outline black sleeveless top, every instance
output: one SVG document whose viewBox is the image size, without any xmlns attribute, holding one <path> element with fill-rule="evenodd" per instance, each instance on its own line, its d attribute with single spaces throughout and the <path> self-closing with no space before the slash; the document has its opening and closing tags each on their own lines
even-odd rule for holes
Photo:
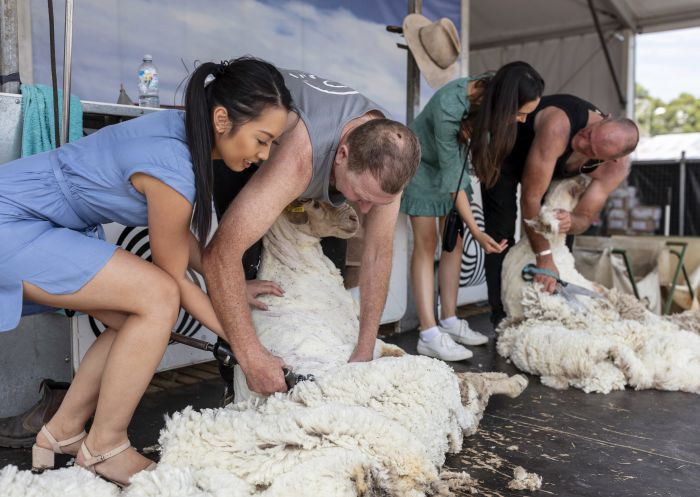
<svg viewBox="0 0 700 497">
<path fill-rule="evenodd" d="M 599 161 L 595 160 L 589 161 L 576 171 L 566 171 L 566 163 L 573 152 L 571 145 L 571 140 L 581 129 L 585 128 L 588 122 L 588 111 L 594 111 L 602 116 L 602 112 L 589 102 L 575 96 L 566 94 L 556 94 L 542 97 L 538 107 L 528 115 L 526 122 L 518 125 L 518 133 L 514 147 L 506 162 L 517 166 L 524 167 L 530 148 L 535 136 L 534 126 L 535 118 L 539 112 L 548 107 L 557 107 L 565 112 L 570 122 L 570 132 L 566 150 L 557 159 L 552 178 L 557 179 L 569 178 L 584 173 L 590 173 L 598 167 Z"/>
</svg>

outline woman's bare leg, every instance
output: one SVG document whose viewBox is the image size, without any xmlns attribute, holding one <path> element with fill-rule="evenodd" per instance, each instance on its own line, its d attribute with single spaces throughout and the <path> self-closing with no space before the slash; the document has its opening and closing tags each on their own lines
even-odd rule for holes
<svg viewBox="0 0 700 497">
<path fill-rule="evenodd" d="M 414 243 L 411 261 L 411 277 L 412 287 L 421 329 L 426 330 L 436 325 L 434 313 L 434 287 L 435 283 L 434 272 L 434 260 L 437 243 L 436 217 L 410 216 L 413 233 Z"/>
<path fill-rule="evenodd" d="M 457 296 L 459 289 L 459 280 L 461 268 L 461 264 L 463 241 L 462 237 L 458 236 L 457 242 L 455 248 L 452 252 L 442 252 L 440 258 L 438 269 L 438 276 L 440 300 L 440 319 L 444 319 L 456 315 L 456 308 Z M 444 223 L 444 216 L 440 221 L 441 233 Z"/>
<path fill-rule="evenodd" d="M 61 417 L 84 418 L 90 392 L 81 390 L 82 383 L 99 382 L 100 387 L 93 425 L 85 443 L 94 456 L 104 453 L 127 441 L 127 428 L 135 410 L 164 352 L 179 310 L 179 290 L 173 279 L 154 265 L 122 250 L 118 250 L 109 262 L 92 280 L 76 293 L 68 295 L 52 295 L 31 284 L 24 283 L 25 296 L 34 302 L 59 307 L 73 308 L 88 313 L 105 309 L 127 313 L 127 318 L 112 341 L 100 379 L 95 373 L 100 369 L 91 367 L 78 383 L 75 394 L 65 398 Z M 151 462 L 132 449 L 98 465 L 98 471 L 106 477 L 125 482 L 133 474 L 147 467 Z M 77 460 L 79 464 L 85 459 L 78 453 Z"/>
<path fill-rule="evenodd" d="M 90 347 L 80 362 L 80 366 L 61 405 L 50 421 L 46 424 L 49 432 L 59 441 L 67 439 L 82 432 L 88 419 L 94 414 L 96 408 L 103 369 L 118 329 L 122 326 L 128 315 L 122 313 L 107 311 L 91 312 L 92 316 L 108 326 Z M 62 448 L 64 453 L 75 456 L 82 440 Z M 37 436 L 37 445 L 46 448 L 51 448 L 51 444 L 41 431 Z"/>
</svg>

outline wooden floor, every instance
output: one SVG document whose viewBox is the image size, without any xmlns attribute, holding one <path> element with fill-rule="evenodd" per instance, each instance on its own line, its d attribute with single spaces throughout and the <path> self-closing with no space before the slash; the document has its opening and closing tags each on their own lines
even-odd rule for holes
<svg viewBox="0 0 700 497">
<path fill-rule="evenodd" d="M 506 490 L 514 468 L 519 465 L 542 476 L 544 485 L 535 495 L 578 497 L 700 497 L 700 395 L 674 392 L 625 390 L 604 394 L 587 394 L 575 389 L 560 391 L 543 386 L 537 377 L 529 377 L 529 386 L 517 399 L 492 397 L 476 434 L 465 439 L 462 452 L 447 459 L 447 467 L 466 471 L 479 480 L 479 496 L 512 496 L 533 494 L 529 492 Z M 471 360 L 452 364 L 456 371 L 502 371 L 513 375 L 519 371 L 496 354 L 493 338 L 487 346 L 471 348 L 476 353 Z M 390 340 L 410 352 L 415 352 L 417 332 L 394 336 Z M 467 318 L 473 328 L 494 336 L 486 314 Z"/>
<path fill-rule="evenodd" d="M 465 439 L 462 452 L 448 457 L 447 468 L 469 472 L 477 481 L 475 495 L 500 497 L 533 495 L 576 497 L 700 497 L 700 396 L 683 393 L 627 390 L 606 395 L 586 394 L 577 390 L 558 391 L 542 386 L 537 378 L 530 377 L 530 384 L 523 394 L 515 399 L 492 397 L 477 434 Z M 140 404 L 130 430 L 130 437 L 136 447 L 153 447 L 163 424 L 163 416 L 191 405 L 201 408 L 218 406 L 222 392 L 215 365 L 207 364 L 159 375 Z M 493 338 L 487 346 L 474 348 L 475 356 L 471 360 L 452 364 L 457 371 L 502 371 L 513 374 L 518 371 L 495 354 Z M 514 467 L 519 465 L 542 476 L 543 488 L 536 492 L 506 490 Z M 0 467 L 11 463 L 28 470 L 30 463 L 30 450 L 0 449 Z M 393 336 L 387 339 L 415 353 L 416 331 Z M 486 314 L 468 317 L 472 327 L 493 336 Z"/>
</svg>

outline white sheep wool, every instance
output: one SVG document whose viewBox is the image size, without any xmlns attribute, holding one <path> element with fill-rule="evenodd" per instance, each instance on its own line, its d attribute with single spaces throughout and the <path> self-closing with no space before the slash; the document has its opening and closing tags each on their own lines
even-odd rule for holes
<svg viewBox="0 0 700 497">
<path fill-rule="evenodd" d="M 161 460 L 155 471 L 137 473 L 122 495 L 126 497 L 282 497 L 315 496 L 412 497 L 453 495 L 452 488 L 471 481 L 467 473 L 440 472 L 447 452 L 460 452 L 463 436 L 474 433 L 491 394 L 519 395 L 528 383 L 522 375 L 510 377 L 502 373 L 456 373 L 443 362 L 425 357 L 406 355 L 400 348 L 377 341 L 373 362 L 347 363 L 360 330 L 356 306 L 336 268 L 322 254 L 318 236 L 341 234 L 330 225 L 335 218 L 347 234 L 357 228 L 357 219 L 342 209 L 332 215 L 306 202 L 305 222 L 291 222 L 298 212 L 282 215 L 264 238 L 265 249 L 259 278 L 277 281 L 285 291 L 284 297 L 263 297 L 271 310 L 253 313 L 256 330 L 262 343 L 299 373 L 315 373 L 316 381 L 299 383 L 290 392 L 263 398 L 250 394 L 241 371 L 236 371 L 236 403 L 225 408 L 196 411 L 191 406 L 167 419 L 160 436 Z M 82 495 L 71 481 L 80 481 L 89 497 L 114 496 L 117 488 L 77 468 L 34 475 L 9 465 L 0 472 L 0 497 L 22 497 L 29 486 L 41 497 Z"/>
<path fill-rule="evenodd" d="M 328 372 L 316 381 L 300 383 L 288 394 L 277 394 L 265 400 L 253 399 L 223 408 L 197 411 L 189 407 L 169 418 L 160 436 L 161 462 L 154 471 L 137 473 L 122 494 L 126 497 L 208 497 L 329 495 L 338 496 L 406 496 L 449 495 L 439 473 L 447 453 L 460 451 L 463 436 L 475 432 L 489 396 L 498 392 L 516 397 L 528 383 L 522 376 L 509 377 L 500 373 L 457 373 L 440 361 L 424 357 L 406 355 L 401 357 L 385 357 L 366 363 L 345 364 Z M 85 495 L 96 497 L 116 495 L 116 488 L 79 468 L 50 471 L 37 476 L 9 465 L 0 472 L 0 494 L 4 497 Z"/>
<path fill-rule="evenodd" d="M 357 342 L 359 326 L 359 307 L 349 291 L 345 289 L 340 271 L 322 252 L 319 236 L 344 236 L 339 226 L 348 224 L 348 211 L 354 214 L 351 207 L 344 205 L 336 211 L 328 211 L 322 204 L 317 207 L 306 205 L 305 210 L 307 221 L 301 224 L 292 223 L 293 216 L 286 214 L 280 216 L 263 238 L 263 249 L 258 278 L 277 282 L 285 291 L 284 296 L 261 296 L 260 300 L 268 304 L 268 311 L 252 310 L 252 316 L 258 339 L 271 353 L 282 358 L 296 373 L 320 375 L 348 361 Z M 234 377 L 236 402 L 257 396 L 249 390 L 242 369 L 236 365 Z M 374 358 L 403 352 L 396 347 L 376 340 Z M 351 224 L 348 228 L 354 230 L 357 226 Z"/>
<path fill-rule="evenodd" d="M 502 281 L 504 302 L 508 318 L 499 326 L 497 348 L 499 354 L 511 360 L 521 370 L 541 377 L 542 384 L 562 390 L 572 386 L 587 392 L 605 393 L 626 388 L 673 390 L 700 393 L 700 314 L 691 312 L 671 317 L 660 317 L 650 312 L 632 296 L 604 289 L 587 280 L 575 269 L 573 256 L 565 245 L 564 236 L 556 233 L 556 223 L 547 222 L 542 216 L 538 227 L 550 240 L 554 259 L 563 280 L 601 292 L 605 299 L 579 297 L 587 309 L 578 310 L 569 305 L 563 297 L 542 292 L 538 285 L 524 282 L 519 274 L 526 264 L 535 262 L 534 255 L 526 238 L 521 239 L 505 258 Z M 553 185 L 543 208 L 544 215 L 556 208 L 573 209 L 586 181 L 578 178 Z"/>
</svg>

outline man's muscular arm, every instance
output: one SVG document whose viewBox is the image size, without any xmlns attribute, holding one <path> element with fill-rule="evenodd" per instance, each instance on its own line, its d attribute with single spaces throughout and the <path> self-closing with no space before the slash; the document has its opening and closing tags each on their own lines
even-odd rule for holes
<svg viewBox="0 0 700 497">
<path fill-rule="evenodd" d="M 381 317 L 386 300 L 392 263 L 394 232 L 400 204 L 400 195 L 389 205 L 374 205 L 365 218 L 365 242 L 362 258 L 359 286 L 360 290 L 360 330 L 357 344 L 350 358 L 350 362 L 371 360 Z"/>
<path fill-rule="evenodd" d="M 590 174 L 592 180 L 576 206 L 570 215 L 571 223 L 569 233 L 576 234 L 580 234 L 586 231 L 590 226 L 604 206 L 611 192 L 617 188 L 629 174 L 630 166 L 629 155 L 616 161 L 602 164 Z"/>
<path fill-rule="evenodd" d="M 535 136 L 530 149 L 525 166 L 522 181 L 521 207 L 523 219 L 527 220 L 536 218 L 539 214 L 543 198 L 551 182 L 557 159 L 567 148 L 570 128 L 570 124 L 564 112 L 555 108 L 550 108 L 538 115 L 535 125 Z M 537 233 L 525 223 L 524 229 L 534 252 L 538 253 L 550 248 L 549 243 L 543 236 Z M 551 255 L 537 257 L 537 266 L 557 273 L 558 271 Z M 553 292 L 556 284 L 555 279 L 536 274 L 535 281 L 541 283 L 546 291 Z"/>
<path fill-rule="evenodd" d="M 286 206 L 303 192 L 311 176 L 311 154 L 307 131 L 299 118 L 293 128 L 285 135 L 264 165 L 260 168 L 236 197 L 222 219 L 215 235 L 203 255 L 202 262 L 209 295 L 225 334 L 235 353 L 236 357 L 246 376 L 249 387 L 255 392 L 266 395 L 278 391 L 286 391 L 282 370 L 282 360 L 273 356 L 262 346 L 256 335 L 247 301 L 245 277 L 241 261 L 244 253 L 254 242 L 262 237 Z"/>
</svg>

